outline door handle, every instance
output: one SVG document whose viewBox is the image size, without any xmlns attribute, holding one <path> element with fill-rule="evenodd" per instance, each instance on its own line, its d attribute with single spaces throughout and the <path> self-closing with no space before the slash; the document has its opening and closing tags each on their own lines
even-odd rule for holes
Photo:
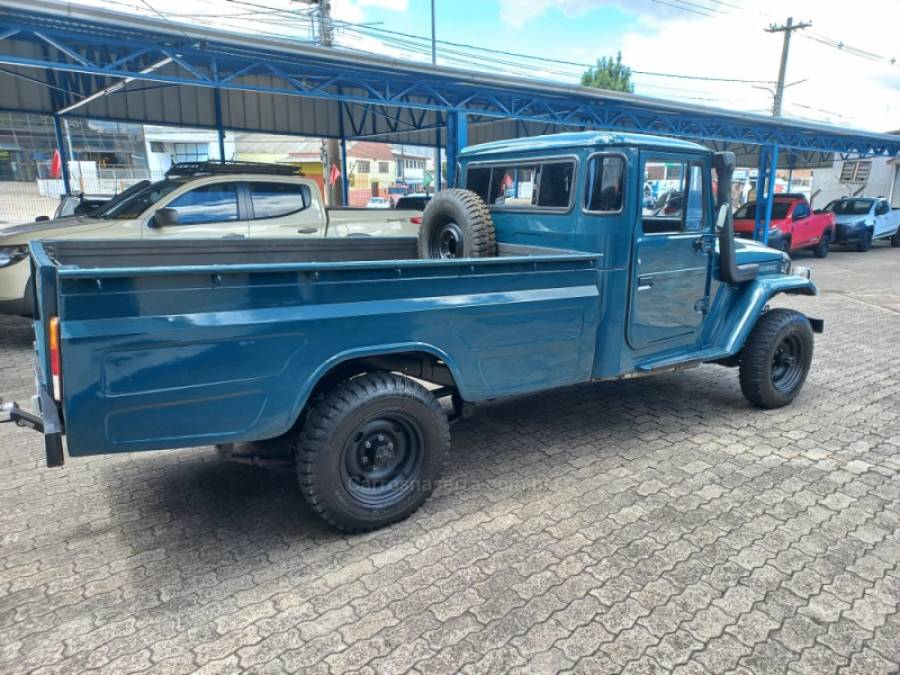
<svg viewBox="0 0 900 675">
<path fill-rule="evenodd" d="M 313 234 L 317 232 L 319 228 L 309 227 L 302 227 L 297 230 L 297 233 L 302 234 Z"/>
<path fill-rule="evenodd" d="M 701 236 L 694 240 L 693 245 L 695 250 L 699 252 L 708 253 L 712 251 L 713 247 L 711 240 L 704 236 Z"/>
<path fill-rule="evenodd" d="M 638 277 L 638 291 L 647 290 L 651 289 L 653 285 L 654 281 L 654 276 L 642 276 Z"/>
</svg>

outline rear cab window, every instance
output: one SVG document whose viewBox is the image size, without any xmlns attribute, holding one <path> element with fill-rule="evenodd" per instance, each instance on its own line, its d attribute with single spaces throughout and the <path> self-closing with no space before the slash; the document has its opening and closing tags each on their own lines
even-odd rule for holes
<svg viewBox="0 0 900 675">
<path fill-rule="evenodd" d="M 487 166 L 467 166 L 465 187 L 478 194 L 491 208 L 554 211 L 568 211 L 571 207 L 574 194 L 575 158 L 560 158 L 500 162 Z"/>
<path fill-rule="evenodd" d="M 261 219 L 282 217 L 297 213 L 309 207 L 311 203 L 311 196 L 309 187 L 301 183 L 275 182 L 250 182 L 249 187 L 253 219 Z"/>
</svg>

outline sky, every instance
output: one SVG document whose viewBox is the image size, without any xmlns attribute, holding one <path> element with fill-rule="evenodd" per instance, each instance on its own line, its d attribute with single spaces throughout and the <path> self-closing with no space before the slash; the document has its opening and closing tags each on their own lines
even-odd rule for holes
<svg viewBox="0 0 900 675">
<path fill-rule="evenodd" d="M 764 28 L 792 16 L 795 21 L 812 21 L 812 27 L 793 33 L 786 80 L 790 85 L 785 91 L 784 115 L 877 131 L 900 130 L 900 40 L 896 39 L 900 16 L 899 0 L 656 0 L 435 0 L 437 38 L 446 41 L 582 64 L 621 52 L 625 64 L 638 71 L 686 76 L 681 78 L 634 74 L 635 94 L 769 114 L 782 50 L 782 33 L 768 33 Z M 381 31 L 431 36 L 431 0 L 331 0 L 338 27 L 336 41 L 345 47 L 405 58 L 430 59 L 426 43 Z M 284 9 L 303 12 L 303 1 L 277 0 L 103 0 L 116 10 L 148 12 L 152 9 L 175 20 L 195 20 L 240 30 L 257 30 L 305 39 L 311 34 L 308 23 L 286 21 Z M 576 83 L 584 67 L 497 55 L 473 55 L 470 49 L 438 44 L 438 63 Z M 752 80 L 757 82 L 722 82 L 710 78 Z M 853 55 L 850 49 L 863 50 L 868 56 Z M 363 29 L 347 26 L 343 23 L 366 24 Z M 492 57 L 507 63 L 491 63 Z"/>
</svg>

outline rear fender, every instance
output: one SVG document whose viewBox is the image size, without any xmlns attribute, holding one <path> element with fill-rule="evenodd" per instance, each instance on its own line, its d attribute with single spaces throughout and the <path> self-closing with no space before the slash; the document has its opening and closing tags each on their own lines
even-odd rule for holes
<svg viewBox="0 0 900 675">
<path fill-rule="evenodd" d="M 459 394 L 465 400 L 467 396 L 456 360 L 442 350 L 432 345 L 419 342 L 408 342 L 364 347 L 340 352 L 320 365 L 307 380 L 299 392 L 291 412 L 291 420 L 297 420 L 308 402 L 310 396 L 321 380 L 341 365 L 357 359 L 417 352 L 422 352 L 432 355 L 444 362 L 450 371 Z"/>
<path fill-rule="evenodd" d="M 772 298 L 781 293 L 812 296 L 819 294 L 816 287 L 809 279 L 797 276 L 784 276 L 759 277 L 736 291 L 732 298 L 731 307 L 727 309 L 725 319 L 720 324 L 722 331 L 714 343 L 730 354 L 735 354 L 742 348 L 759 318 Z"/>
</svg>

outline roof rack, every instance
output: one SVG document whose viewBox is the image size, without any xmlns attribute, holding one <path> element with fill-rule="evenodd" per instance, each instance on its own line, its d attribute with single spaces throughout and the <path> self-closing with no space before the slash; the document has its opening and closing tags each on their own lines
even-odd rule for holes
<svg viewBox="0 0 900 675">
<path fill-rule="evenodd" d="M 234 174 L 243 173 L 255 173 L 277 175 L 303 175 L 302 171 L 297 167 L 290 165 L 283 165 L 257 162 L 235 161 L 220 162 L 216 161 L 199 161 L 197 162 L 181 162 L 173 164 L 165 173 L 166 178 L 206 175 Z"/>
</svg>

